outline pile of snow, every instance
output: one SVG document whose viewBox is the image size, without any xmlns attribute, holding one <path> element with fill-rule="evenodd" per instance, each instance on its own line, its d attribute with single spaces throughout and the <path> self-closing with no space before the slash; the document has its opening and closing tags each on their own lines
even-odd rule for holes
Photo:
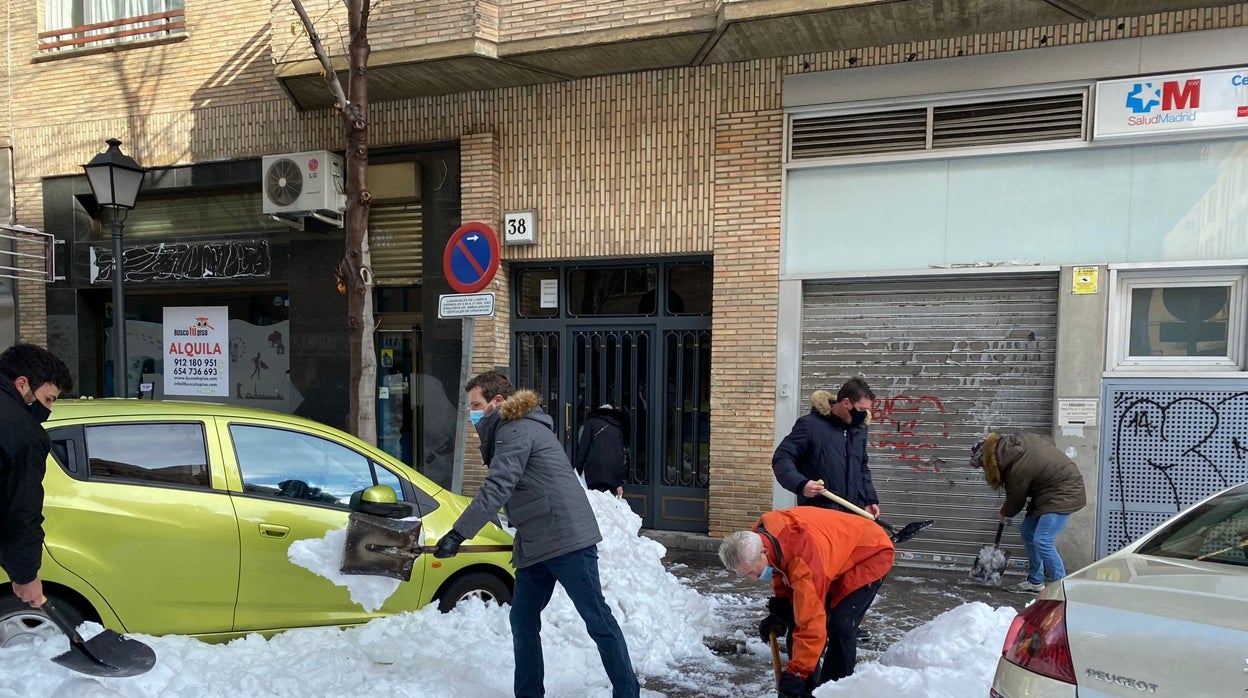
<svg viewBox="0 0 1248 698">
<path fill-rule="evenodd" d="M 435 605 L 350 628 L 317 628 L 288 631 L 268 639 L 255 634 L 224 644 L 208 644 L 185 636 L 133 636 L 154 648 L 158 664 L 146 675 L 122 679 L 85 678 L 48 661 L 68 648 L 65 638 L 0 650 L 0 698 L 48 696 L 261 696 L 276 695 L 333 696 L 359 693 L 459 697 L 511 696 L 514 662 L 506 607 L 466 602 L 447 615 L 438 612 Z M 589 495 L 605 540 L 598 546 L 604 594 L 625 634 L 639 677 L 666 676 L 682 663 L 715 660 L 703 643 L 703 629 L 712 624 L 708 600 L 667 572 L 662 565 L 663 545 L 638 535 L 641 522 L 624 501 L 592 490 Z M 542 618 L 548 696 L 610 696 L 611 690 L 596 649 L 566 594 L 559 586 Z M 296 555 L 301 563 L 334 575 L 339 565 L 344 531 L 335 531 L 318 545 L 308 545 Z M 377 580 L 354 577 L 343 581 L 357 603 L 380 604 L 388 594 L 384 588 L 360 589 Z M 88 637 L 98 626 L 87 623 Z"/>
<path fill-rule="evenodd" d="M 64 637 L 0 650 L 0 698 L 45 698 L 264 696 L 418 695 L 428 698 L 502 698 L 512 695 L 513 654 L 506 607 L 466 602 L 447 615 L 438 612 L 435 605 L 347 629 L 315 628 L 287 631 L 268 639 L 255 634 L 224 644 L 210 644 L 183 636 L 133 636 L 154 648 L 158 664 L 144 676 L 120 679 L 81 677 L 49 660 L 68 648 Z M 656 687 L 661 685 L 684 695 L 750 698 L 775 696 L 770 653 L 755 637 L 747 644 L 758 670 L 744 679 L 705 646 L 703 638 L 759 610 L 756 598 L 730 592 L 701 595 L 669 573 L 662 564 L 663 546 L 638 534 L 640 521 L 623 501 L 602 493 L 588 492 L 605 540 L 599 545 L 603 592 L 624 632 L 647 698 L 662 698 Z M 970 602 L 908 633 L 876 662 L 860 662 L 854 676 L 816 689 L 816 697 L 883 696 L 902 698 L 960 698 L 986 695 L 1013 611 Z M 609 698 L 611 691 L 596 650 L 565 593 L 558 587 L 543 617 L 547 696 L 551 698 Z M 334 573 L 343 542 L 329 537 L 318 560 L 312 544 L 298 554 L 301 561 Z M 353 590 L 358 578 L 343 581 L 357 602 L 380 603 L 389 594 L 383 589 Z M 86 623 L 85 637 L 100 628 Z"/>
<path fill-rule="evenodd" d="M 858 663 L 853 676 L 820 687 L 814 691 L 815 698 L 836 698 L 842 696 L 888 696 L 892 698 L 962 698 L 987 695 L 1009 626 L 1018 613 L 1008 606 L 995 609 L 981 602 L 972 602 L 951 609 L 931 621 L 908 632 L 876 662 Z"/>
</svg>

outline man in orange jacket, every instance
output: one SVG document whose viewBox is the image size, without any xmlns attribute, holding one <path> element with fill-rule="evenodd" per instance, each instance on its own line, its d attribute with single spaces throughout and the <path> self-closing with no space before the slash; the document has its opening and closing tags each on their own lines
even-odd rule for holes
<svg viewBox="0 0 1248 698">
<path fill-rule="evenodd" d="M 793 629 L 789 661 L 779 684 L 779 698 L 808 697 L 816 686 L 848 676 L 854 671 L 857 646 L 856 630 L 894 561 L 894 546 L 883 528 L 865 517 L 827 509 L 803 506 L 764 513 L 751 531 L 737 531 L 724 540 L 719 549 L 720 559 L 728 570 L 757 580 L 772 580 L 774 595 L 767 605 L 770 613 L 759 627 L 765 641 L 774 629 L 779 635 Z M 815 675 L 822 654 L 822 669 Z"/>
</svg>

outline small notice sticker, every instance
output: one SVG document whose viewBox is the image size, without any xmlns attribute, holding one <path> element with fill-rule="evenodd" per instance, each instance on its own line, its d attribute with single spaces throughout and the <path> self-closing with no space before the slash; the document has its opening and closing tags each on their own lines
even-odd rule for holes
<svg viewBox="0 0 1248 698">
<path fill-rule="evenodd" d="M 1098 267 L 1092 266 L 1086 266 L 1084 267 L 1074 267 L 1073 272 L 1073 286 L 1072 290 L 1073 294 L 1078 295 L 1096 294 L 1098 291 Z"/>
</svg>

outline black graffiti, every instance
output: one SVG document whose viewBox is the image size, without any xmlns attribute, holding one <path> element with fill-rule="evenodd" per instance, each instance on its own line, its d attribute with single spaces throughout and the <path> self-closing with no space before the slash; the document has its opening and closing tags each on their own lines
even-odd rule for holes
<svg viewBox="0 0 1248 698">
<path fill-rule="evenodd" d="M 1248 476 L 1248 467 L 1244 463 L 1248 448 L 1241 437 L 1248 426 L 1248 392 L 1205 391 L 1147 397 L 1140 397 L 1153 391 L 1122 391 L 1115 395 L 1112 441 L 1108 458 L 1112 483 L 1118 491 L 1109 497 L 1119 505 L 1109 520 L 1109 541 L 1112 551 L 1139 537 L 1156 523 L 1141 516 L 1129 516 L 1129 509 L 1155 511 L 1158 504 L 1177 512 L 1204 496 Z"/>
<path fill-rule="evenodd" d="M 1143 412 L 1136 412 L 1133 416 L 1129 424 L 1127 424 L 1127 428 L 1133 429 L 1137 436 L 1142 431 L 1149 436 L 1153 435 L 1154 429 L 1150 421 L 1147 413 Z"/>
<path fill-rule="evenodd" d="M 124 267 L 124 280 L 128 282 L 159 282 L 163 281 L 268 277 L 273 271 L 268 241 L 247 242 L 203 243 L 199 244 L 177 243 L 128 247 L 123 251 Z M 92 280 L 97 283 L 111 281 L 115 263 L 110 250 L 92 247 L 94 253 L 92 262 L 94 266 Z"/>
<path fill-rule="evenodd" d="M 1231 438 L 1231 444 L 1238 461 L 1243 461 L 1245 452 L 1248 452 L 1248 447 L 1243 446 L 1237 435 Z"/>
</svg>

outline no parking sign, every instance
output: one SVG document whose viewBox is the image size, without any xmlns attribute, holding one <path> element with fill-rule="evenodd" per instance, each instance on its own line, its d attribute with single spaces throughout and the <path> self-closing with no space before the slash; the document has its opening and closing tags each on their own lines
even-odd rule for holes
<svg viewBox="0 0 1248 698">
<path fill-rule="evenodd" d="M 492 281 L 500 262 L 500 250 L 497 236 L 490 226 L 480 222 L 471 222 L 461 225 L 451 236 L 444 251 L 443 269 L 449 285 L 459 293 L 475 293 L 486 287 Z"/>
</svg>

